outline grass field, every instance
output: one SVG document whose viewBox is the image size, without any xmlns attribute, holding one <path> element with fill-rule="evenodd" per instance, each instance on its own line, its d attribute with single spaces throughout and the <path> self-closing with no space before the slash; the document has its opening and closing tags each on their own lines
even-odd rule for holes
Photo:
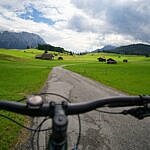
<svg viewBox="0 0 150 150">
<path fill-rule="evenodd" d="M 93 62 L 86 64 L 81 64 L 64 67 L 66 68 L 95 80 L 112 87 L 130 94 L 138 95 L 143 94 L 150 94 L 150 58 L 147 58 L 143 56 L 124 56 L 113 54 L 102 54 L 100 55 L 105 55 L 106 58 L 110 58 L 110 57 L 114 59 L 119 63 L 115 64 L 109 64 L 98 62 Z M 129 63 L 122 63 L 123 59 L 128 59 Z"/>
<path fill-rule="evenodd" d="M 25 52 L 24 51 L 12 50 L 2 50 L 4 49 L 0 50 L 0 99 L 17 100 L 29 94 L 39 92 L 43 85 L 49 73 L 53 66 L 55 66 L 63 64 L 63 62 L 59 61 L 49 61 L 35 60 L 34 58 L 37 53 L 40 53 L 40 51 L 34 50 L 29 50 Z M 16 140 L 16 138 L 21 129 L 18 125 L 15 124 L 10 121 L 0 117 L 0 131 L 1 129 L 0 138 L 0 149 L 4 150 L 8 150 L 13 145 Z M 8 116 L 20 122 L 20 123 L 24 123 L 24 117 L 14 114 L 15 113 L 3 112 L 1 111 L 0 113 Z"/>
<path fill-rule="evenodd" d="M 101 82 L 105 84 L 126 92 L 130 94 L 150 94 L 150 77 L 149 79 L 150 71 L 150 59 L 142 56 L 124 56 L 113 54 L 106 54 L 102 53 L 98 54 L 91 54 L 80 56 L 75 55 L 73 56 L 66 55 L 68 54 L 63 55 L 64 61 L 58 61 L 56 56 L 56 59 L 52 61 L 40 60 L 35 60 L 34 56 L 43 52 L 41 51 L 32 49 L 28 50 L 12 50 L 0 49 L 0 99 L 18 100 L 18 99 L 22 98 L 26 95 L 39 92 L 43 85 L 52 67 L 62 65 L 69 65 L 65 68 L 72 70 L 81 74 L 88 77 Z M 21 128 L 9 121 L 0 117 L 0 123 L 1 121 L 0 128 L 1 131 L 0 136 L 0 148 L 4 150 L 8 150 L 16 141 L 18 135 L 21 129 Z M 110 65 L 98 62 L 97 59 L 100 56 L 108 58 L 110 57 L 116 59 L 118 62 L 118 64 Z M 0 113 L 7 115 L 24 124 L 24 119 L 22 116 L 7 112 L 0 111 Z M 122 63 L 122 59 L 128 59 L 129 63 Z"/>
</svg>

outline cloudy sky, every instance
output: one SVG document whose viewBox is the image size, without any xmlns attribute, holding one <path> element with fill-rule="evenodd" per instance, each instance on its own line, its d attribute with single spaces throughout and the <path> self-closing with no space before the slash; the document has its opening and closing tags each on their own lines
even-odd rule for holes
<svg viewBox="0 0 150 150">
<path fill-rule="evenodd" d="M 129 44 L 142 42 L 150 44 L 150 0 L 41 0 L 0 0 L 0 31 L 12 31 L 19 32 L 23 31 L 32 32 L 38 34 L 48 43 L 57 46 L 63 47 L 68 50 L 76 51 L 90 51 L 95 49 L 100 48 L 105 45 L 116 45 L 116 46 Z"/>
</svg>

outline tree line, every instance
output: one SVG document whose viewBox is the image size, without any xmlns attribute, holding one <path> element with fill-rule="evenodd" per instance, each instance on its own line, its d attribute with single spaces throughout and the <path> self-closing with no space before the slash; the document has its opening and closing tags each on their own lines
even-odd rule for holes
<svg viewBox="0 0 150 150">
<path fill-rule="evenodd" d="M 57 47 L 53 46 L 49 44 L 38 44 L 37 50 L 38 48 L 40 50 L 53 51 L 61 53 L 67 52 L 67 51 L 63 49 L 65 48 Z"/>
<path fill-rule="evenodd" d="M 49 44 L 38 44 L 38 45 L 37 49 L 40 50 L 44 50 L 45 52 L 52 51 L 60 53 L 65 53 L 70 55 L 74 55 L 74 53 L 70 51 L 68 51 L 61 47 L 56 47 Z"/>
</svg>

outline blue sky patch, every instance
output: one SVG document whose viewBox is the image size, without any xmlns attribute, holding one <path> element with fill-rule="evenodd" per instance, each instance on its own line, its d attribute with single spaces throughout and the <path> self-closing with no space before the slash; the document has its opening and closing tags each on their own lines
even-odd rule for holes
<svg viewBox="0 0 150 150">
<path fill-rule="evenodd" d="M 26 12 L 19 14 L 18 16 L 23 19 L 28 20 L 32 20 L 35 22 L 41 23 L 39 22 L 44 23 L 45 23 L 49 25 L 52 25 L 56 23 L 53 21 L 53 20 L 45 18 L 46 17 L 43 17 L 42 13 L 36 9 L 32 6 L 30 6 L 26 8 Z"/>
</svg>

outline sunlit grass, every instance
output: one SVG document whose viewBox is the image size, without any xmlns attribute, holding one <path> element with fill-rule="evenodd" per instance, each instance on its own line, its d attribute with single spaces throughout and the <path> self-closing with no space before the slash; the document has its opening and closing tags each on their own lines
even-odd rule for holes
<svg viewBox="0 0 150 150">
<path fill-rule="evenodd" d="M 53 66 L 61 65 L 64 62 L 57 61 L 53 61 L 37 60 L 33 57 L 40 51 L 34 50 L 34 54 L 31 50 L 27 52 L 16 50 L 0 50 L 0 99 L 3 100 L 11 100 L 15 101 L 28 95 L 32 93 L 39 93 L 44 84 Z M 6 119 L 0 117 L 0 131 L 1 129 L 0 138 L 0 149 L 7 150 L 9 150 L 12 145 L 18 136 L 20 132 L 21 128 L 17 125 Z M 0 111 L 1 114 L 8 116 L 20 122 L 20 123 L 24 123 L 24 117 L 21 116 L 16 114 L 4 111 Z"/>
<path fill-rule="evenodd" d="M 108 59 L 110 57 L 118 61 L 118 64 L 109 64 L 97 62 L 86 64 L 80 64 L 76 65 L 68 66 L 66 68 L 81 74 L 95 80 L 107 85 L 123 91 L 130 94 L 140 95 L 141 94 L 150 94 L 150 68 L 150 58 L 147 58 L 143 56 L 122 56 L 114 54 L 110 55 L 109 54 L 105 54 Z M 123 63 L 122 60 L 126 58 L 129 62 L 127 63 Z"/>
</svg>

